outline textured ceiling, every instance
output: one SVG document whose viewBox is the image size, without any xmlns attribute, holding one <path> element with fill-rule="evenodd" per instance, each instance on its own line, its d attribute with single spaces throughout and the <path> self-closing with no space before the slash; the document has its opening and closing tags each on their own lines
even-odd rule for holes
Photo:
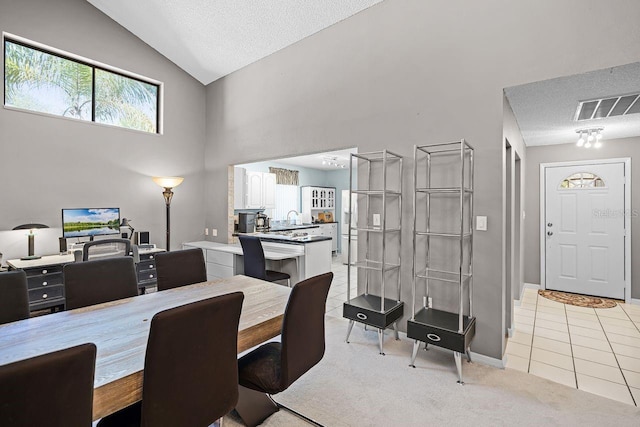
<svg viewBox="0 0 640 427">
<path fill-rule="evenodd" d="M 253 0 L 86 0 L 158 51 L 205 85 L 290 45 L 382 1 L 378 0 L 279 0 L 275 1 Z"/>
<path fill-rule="evenodd" d="M 576 142 L 578 137 L 575 131 L 583 128 L 604 127 L 603 140 L 640 136 L 640 114 L 579 121 L 574 120 L 578 102 L 605 97 L 636 93 L 640 92 L 640 62 L 627 65 L 513 87 L 505 89 L 506 95 L 512 107 L 525 142 L 527 146 L 548 145 Z"/>
</svg>

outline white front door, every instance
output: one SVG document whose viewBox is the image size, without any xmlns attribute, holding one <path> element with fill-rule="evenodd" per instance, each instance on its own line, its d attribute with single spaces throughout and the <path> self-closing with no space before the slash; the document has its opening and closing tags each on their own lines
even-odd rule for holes
<svg viewBox="0 0 640 427">
<path fill-rule="evenodd" d="M 546 245 L 546 288 L 575 293 L 621 299 L 625 298 L 625 168 L 624 162 L 595 164 L 583 164 L 571 166 L 546 166 L 545 171 L 545 213 L 544 222 Z"/>
</svg>

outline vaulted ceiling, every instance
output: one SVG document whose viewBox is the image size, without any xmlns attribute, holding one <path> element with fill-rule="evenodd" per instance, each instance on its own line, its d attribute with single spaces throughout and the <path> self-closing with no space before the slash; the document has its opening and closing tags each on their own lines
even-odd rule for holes
<svg viewBox="0 0 640 427">
<path fill-rule="evenodd" d="M 273 1 L 239 0 L 86 0 L 141 39 L 205 85 L 269 55 L 378 3 L 383 0 L 283 0 Z"/>
</svg>

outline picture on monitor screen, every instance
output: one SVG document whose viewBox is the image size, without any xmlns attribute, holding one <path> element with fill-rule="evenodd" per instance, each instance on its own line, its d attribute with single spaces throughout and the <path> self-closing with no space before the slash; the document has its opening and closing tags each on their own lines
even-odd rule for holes
<svg viewBox="0 0 640 427">
<path fill-rule="evenodd" d="M 89 208 L 81 208 L 77 209 L 62 209 L 63 235 L 64 238 L 119 234 L 120 217 L 119 208 L 101 208 L 97 209 Z"/>
</svg>

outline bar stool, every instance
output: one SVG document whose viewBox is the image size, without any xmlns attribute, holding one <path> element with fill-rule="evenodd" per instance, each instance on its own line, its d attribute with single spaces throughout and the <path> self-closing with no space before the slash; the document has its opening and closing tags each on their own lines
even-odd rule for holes
<svg viewBox="0 0 640 427">
<path fill-rule="evenodd" d="M 239 235 L 239 239 L 243 250 L 244 258 L 244 275 L 271 282 L 287 280 L 287 285 L 290 286 L 290 275 L 286 273 L 266 269 L 266 262 L 262 245 L 260 239 L 254 236 Z"/>
</svg>

